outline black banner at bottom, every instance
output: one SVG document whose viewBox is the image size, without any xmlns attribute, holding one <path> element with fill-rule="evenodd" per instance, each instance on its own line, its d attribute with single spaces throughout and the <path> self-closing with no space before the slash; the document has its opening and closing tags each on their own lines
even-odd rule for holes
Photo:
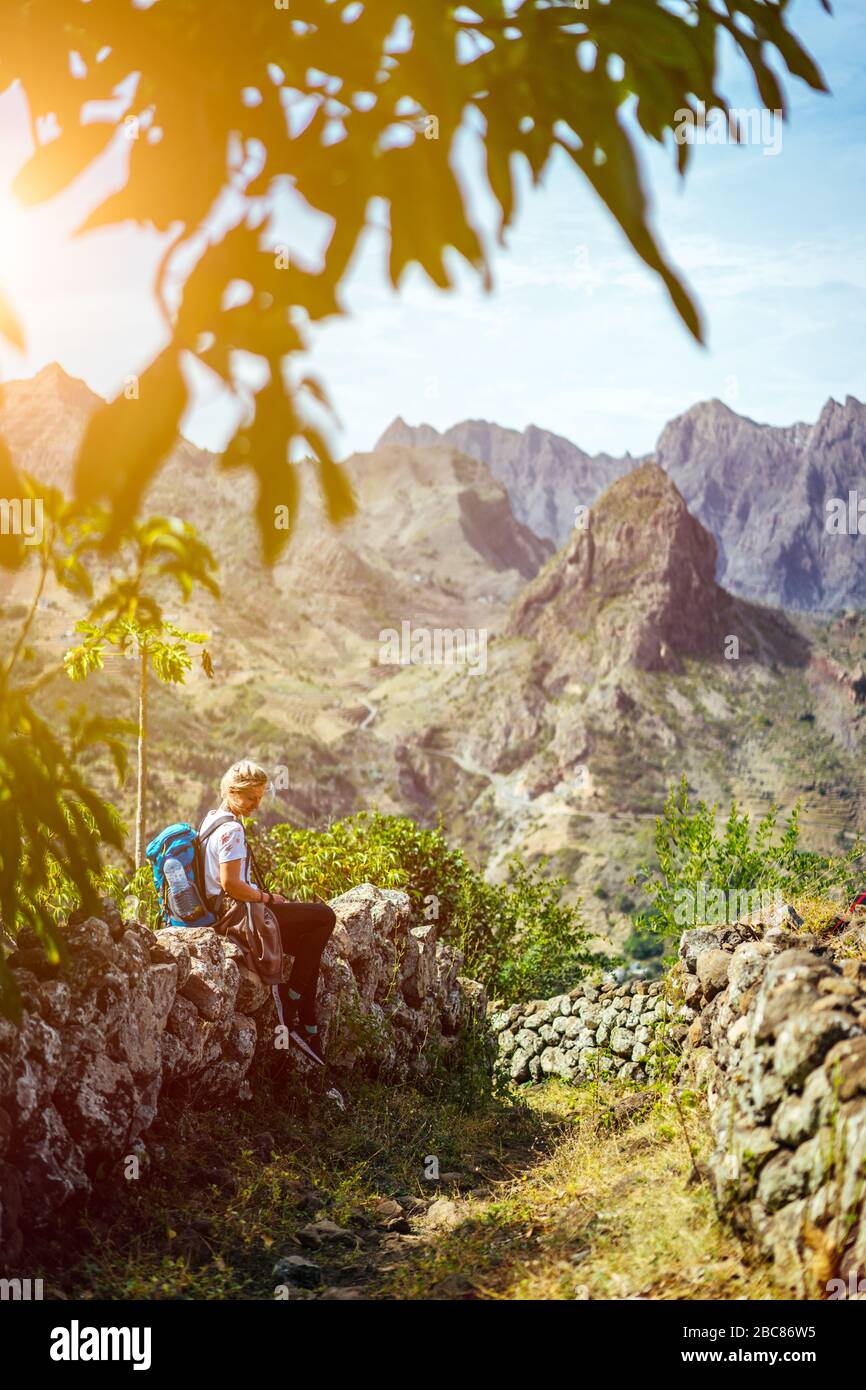
<svg viewBox="0 0 866 1390">
<path fill-rule="evenodd" d="M 98 1376 L 101 1369 L 123 1375 L 228 1375 L 237 1370 L 248 1380 L 252 1371 L 291 1366 L 296 1373 L 309 1374 L 308 1357 L 325 1359 L 329 1376 L 341 1365 L 344 1348 L 348 1370 L 357 1370 L 358 1345 L 366 1346 L 371 1366 L 394 1340 L 413 1333 L 431 1315 L 458 1333 L 483 1332 L 484 1363 L 495 1363 L 497 1349 L 508 1350 L 524 1316 L 531 1336 L 541 1315 L 546 1333 L 568 1337 L 569 1354 L 578 1354 L 585 1337 L 599 1350 L 606 1347 L 618 1375 L 633 1368 L 664 1372 L 678 1366 L 697 1376 L 707 1369 L 757 1366 L 768 1372 L 802 1366 L 824 1373 L 849 1366 L 863 1343 L 863 1316 L 859 1301 L 843 1298 L 826 1302 L 697 1303 L 642 1300 L 507 1305 L 511 1316 L 498 1335 L 498 1299 L 474 1314 L 465 1307 L 449 1312 L 449 1304 L 298 1301 L 279 1302 L 95 1302 L 0 1300 L 0 1326 L 8 1350 L 15 1348 L 16 1371 L 32 1369 L 60 1382 L 71 1375 Z M 425 1372 L 436 1366 L 432 1347 L 441 1347 L 443 1368 L 453 1359 L 454 1343 L 449 1336 L 425 1344 Z M 377 1352 L 377 1312 L 388 1314 Z M 556 1355 L 556 1343 L 542 1354 L 545 1360 Z M 524 1350 L 532 1356 L 532 1342 Z"/>
</svg>

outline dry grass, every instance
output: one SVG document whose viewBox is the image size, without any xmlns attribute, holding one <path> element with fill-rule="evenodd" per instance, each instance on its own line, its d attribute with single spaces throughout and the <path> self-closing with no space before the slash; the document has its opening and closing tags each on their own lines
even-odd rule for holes
<svg viewBox="0 0 866 1390">
<path fill-rule="evenodd" d="M 804 920 L 803 931 L 815 934 L 820 937 L 825 934 L 843 909 L 838 902 L 820 896 L 804 895 L 791 898 L 792 904 Z"/>
<path fill-rule="evenodd" d="M 502 1182 L 488 1200 L 467 1203 L 461 1224 L 395 1272 L 379 1292 L 385 1296 L 414 1299 L 464 1297 L 535 1300 L 651 1298 L 698 1300 L 783 1297 L 764 1264 L 751 1263 L 749 1253 L 716 1215 L 711 1190 L 699 1167 L 711 1144 L 707 1113 L 697 1101 L 680 1117 L 669 1093 L 659 1093 L 649 1114 L 618 1127 L 605 1127 L 606 1106 L 600 1111 L 594 1090 L 549 1082 L 530 1095 L 530 1104 L 558 1110 L 565 1122 L 561 1138 L 547 1157 L 512 1181 Z"/>
<path fill-rule="evenodd" d="M 306 1222 L 325 1216 L 353 1230 L 355 1244 L 315 1253 L 327 1285 L 353 1286 L 364 1298 L 409 1300 L 722 1299 L 779 1297 L 766 1266 L 756 1263 L 716 1213 L 701 1167 L 711 1142 L 706 1115 L 699 1100 L 685 1095 L 678 1112 L 669 1089 L 647 1092 L 645 1113 L 624 1114 L 636 1092 L 611 1085 L 574 1087 L 551 1081 L 519 1093 L 517 1105 L 500 1100 L 467 1112 L 448 1100 L 373 1084 L 358 1089 L 344 1118 L 261 1104 L 228 1115 L 179 1115 L 167 1168 L 120 1193 L 106 1184 L 89 1214 L 28 1253 L 56 1297 L 172 1299 L 273 1299 L 275 1258 L 303 1251 L 297 1236 Z M 404 1193 L 449 1198 L 455 1225 L 444 1232 L 413 1216 L 410 1233 L 388 1235 L 375 1215 L 378 1202 Z M 424 1155 L 437 1154 L 444 1179 L 435 1190 L 423 1177 Z"/>
</svg>

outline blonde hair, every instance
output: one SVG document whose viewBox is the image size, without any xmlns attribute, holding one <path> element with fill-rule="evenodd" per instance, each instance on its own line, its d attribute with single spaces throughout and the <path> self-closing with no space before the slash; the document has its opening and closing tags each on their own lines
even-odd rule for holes
<svg viewBox="0 0 866 1390">
<path fill-rule="evenodd" d="M 223 800 L 228 801 L 233 793 L 243 792 L 255 787 L 266 786 L 269 780 L 267 772 L 249 759 L 242 759 L 231 766 L 222 777 L 220 785 L 220 793 Z"/>
</svg>

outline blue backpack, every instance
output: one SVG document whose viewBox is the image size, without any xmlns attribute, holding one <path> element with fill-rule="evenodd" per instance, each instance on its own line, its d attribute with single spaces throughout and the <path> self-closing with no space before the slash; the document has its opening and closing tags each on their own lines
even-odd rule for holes
<svg viewBox="0 0 866 1390">
<path fill-rule="evenodd" d="M 146 847 L 146 857 L 150 864 L 157 893 L 163 926 L 184 927 L 213 926 L 218 919 L 208 906 L 204 880 L 204 846 L 210 835 L 223 825 L 238 819 L 229 812 L 215 820 L 202 836 L 189 823 L 175 823 L 163 830 Z M 174 860 L 183 869 L 183 875 L 172 865 L 167 875 L 166 862 Z"/>
</svg>

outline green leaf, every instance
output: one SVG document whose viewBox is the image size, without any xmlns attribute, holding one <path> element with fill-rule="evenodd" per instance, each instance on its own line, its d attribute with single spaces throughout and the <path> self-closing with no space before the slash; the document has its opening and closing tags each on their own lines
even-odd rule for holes
<svg viewBox="0 0 866 1390">
<path fill-rule="evenodd" d="M 187 390 L 176 351 L 170 347 L 161 353 L 139 378 L 137 397 L 120 396 L 94 413 L 88 423 L 76 465 L 75 484 L 78 497 L 87 502 L 105 498 L 113 504 L 112 525 L 107 541 L 119 542 L 157 468 L 176 440 L 180 419 L 187 402 Z"/>
</svg>

